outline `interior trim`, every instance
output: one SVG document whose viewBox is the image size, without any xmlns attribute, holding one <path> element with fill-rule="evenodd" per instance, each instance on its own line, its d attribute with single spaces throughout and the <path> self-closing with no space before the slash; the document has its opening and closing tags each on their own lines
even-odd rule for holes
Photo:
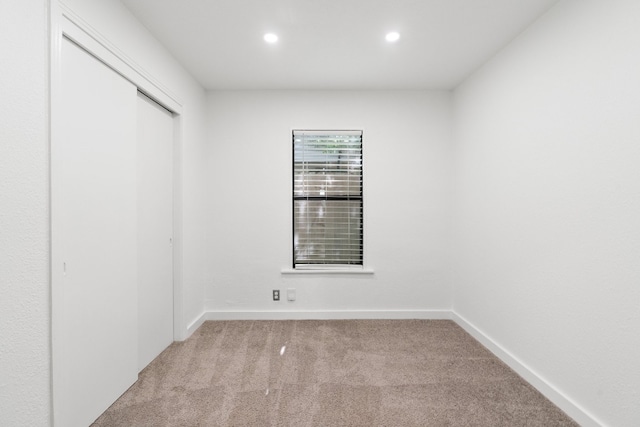
<svg viewBox="0 0 640 427">
<path fill-rule="evenodd" d="M 599 421 L 578 404 L 563 393 L 533 369 L 502 346 L 479 328 L 465 318 L 454 311 L 451 311 L 451 319 L 455 322 L 502 361 L 517 373 L 548 399 L 583 427 L 595 427 L 604 426 L 605 424 Z"/>
</svg>

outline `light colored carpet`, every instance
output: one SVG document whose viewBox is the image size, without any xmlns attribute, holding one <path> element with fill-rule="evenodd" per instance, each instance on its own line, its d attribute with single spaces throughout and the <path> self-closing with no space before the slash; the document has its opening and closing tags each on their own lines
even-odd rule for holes
<svg viewBox="0 0 640 427">
<path fill-rule="evenodd" d="M 173 344 L 140 373 L 139 380 L 95 422 L 94 426 L 462 426 L 576 426 L 574 422 L 451 320 L 307 320 L 303 321 L 206 321 L 188 340 Z"/>
</svg>

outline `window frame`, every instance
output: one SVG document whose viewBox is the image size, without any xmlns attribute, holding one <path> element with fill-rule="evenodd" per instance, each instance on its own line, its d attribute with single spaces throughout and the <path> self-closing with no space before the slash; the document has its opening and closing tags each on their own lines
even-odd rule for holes
<svg viewBox="0 0 640 427">
<path fill-rule="evenodd" d="M 364 143 L 364 129 L 291 129 L 292 152 L 291 169 L 292 173 L 291 180 L 292 187 L 291 191 L 292 201 L 291 211 L 292 217 L 292 226 L 291 247 L 292 251 L 291 268 L 290 272 L 312 273 L 317 272 L 321 273 L 360 272 L 372 273 L 365 269 L 364 214 Z M 355 196 L 350 194 L 343 196 L 296 196 L 296 135 L 304 132 L 334 134 L 337 136 L 359 134 L 360 140 L 359 160 L 360 164 L 360 182 L 359 195 Z M 360 232 L 359 236 L 360 246 L 360 256 L 359 263 L 353 263 L 349 262 L 341 263 L 296 263 L 296 202 L 305 200 L 330 202 L 335 201 L 358 201 L 360 210 Z"/>
</svg>

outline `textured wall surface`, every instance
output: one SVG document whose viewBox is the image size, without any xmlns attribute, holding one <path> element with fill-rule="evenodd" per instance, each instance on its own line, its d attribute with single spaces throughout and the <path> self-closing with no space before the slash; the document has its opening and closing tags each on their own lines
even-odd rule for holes
<svg viewBox="0 0 640 427">
<path fill-rule="evenodd" d="M 257 91 L 221 92 L 211 91 L 209 95 L 209 119 L 211 203 L 210 223 L 213 247 L 210 260 L 212 281 L 207 288 L 207 308 L 214 311 L 313 311 L 446 310 L 451 308 L 451 294 L 446 272 L 446 241 L 448 222 L 451 120 L 450 93 L 434 91 Z M 292 129 L 363 129 L 364 199 L 364 254 L 366 266 L 376 271 L 373 276 L 338 276 L 282 275 L 281 269 L 292 268 Z M 271 289 L 297 288 L 297 301 L 293 303 L 271 301 Z"/>
<path fill-rule="evenodd" d="M 50 424 L 50 303 L 49 280 L 48 132 L 47 117 L 47 46 L 48 42 L 46 0 L 23 2 L 0 1 L 0 118 L 0 426 L 44 426 Z"/>
<path fill-rule="evenodd" d="M 607 425 L 640 426 L 640 178 L 640 4 L 637 0 L 587 1 L 568 0 L 557 5 L 510 46 L 482 68 L 455 93 L 456 142 L 455 275 L 454 309 L 556 388 Z"/>
</svg>

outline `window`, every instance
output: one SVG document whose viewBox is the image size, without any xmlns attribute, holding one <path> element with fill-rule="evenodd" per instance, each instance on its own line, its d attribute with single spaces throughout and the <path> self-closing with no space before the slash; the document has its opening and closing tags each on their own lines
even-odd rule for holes
<svg viewBox="0 0 640 427">
<path fill-rule="evenodd" d="M 292 135 L 293 143 L 293 268 L 321 268 L 363 266 L 363 178 L 362 131 L 314 131 L 294 130 Z"/>
</svg>

